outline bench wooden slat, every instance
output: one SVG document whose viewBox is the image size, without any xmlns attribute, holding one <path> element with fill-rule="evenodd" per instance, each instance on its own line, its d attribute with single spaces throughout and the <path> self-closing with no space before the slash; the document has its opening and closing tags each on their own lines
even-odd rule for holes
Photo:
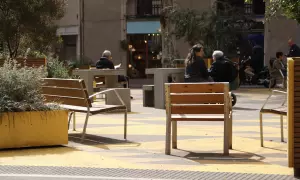
<svg viewBox="0 0 300 180">
<path fill-rule="evenodd" d="M 170 98 L 171 102 L 171 104 L 195 104 L 212 103 L 224 103 L 224 94 L 220 93 L 219 94 L 215 93 L 205 93 L 201 94 L 171 94 Z"/>
<path fill-rule="evenodd" d="M 224 114 L 224 105 L 222 104 L 198 104 L 194 105 L 188 104 L 181 104 L 179 105 L 171 105 L 171 114 Z"/>
<path fill-rule="evenodd" d="M 46 64 L 46 59 L 44 58 L 36 58 L 32 59 L 32 58 L 27 59 L 17 58 L 16 60 L 18 64 L 22 65 L 20 66 L 25 66 L 25 62 L 26 62 L 26 66 L 29 67 L 36 67 L 45 66 Z M 4 66 L 3 65 L 5 61 L 5 59 L 0 59 L 0 66 Z"/>
<path fill-rule="evenodd" d="M 188 115 L 172 115 L 171 117 L 172 121 L 224 121 L 224 117 L 223 115 L 219 116 L 210 116 Z"/>
<path fill-rule="evenodd" d="M 58 87 L 50 87 L 52 86 L 48 87 L 44 86 L 45 87 L 42 87 L 43 94 L 48 95 L 55 95 L 59 96 L 74 97 L 80 98 L 84 97 L 85 94 L 84 93 L 81 89 L 62 88 Z"/>
<path fill-rule="evenodd" d="M 44 79 L 44 83 L 43 86 L 51 86 L 58 87 L 67 88 L 82 89 L 82 85 L 84 89 L 86 88 L 85 85 L 82 80 L 76 79 Z"/>
<path fill-rule="evenodd" d="M 219 83 L 207 84 L 194 84 L 190 83 L 192 84 L 172 84 L 172 86 L 170 86 L 170 93 L 224 93 L 224 84 Z"/>
<path fill-rule="evenodd" d="M 47 102 L 56 102 L 62 104 L 68 105 L 79 106 L 87 107 L 87 106 L 91 107 L 91 106 L 87 100 L 88 99 L 78 98 L 66 97 L 62 96 L 48 95 L 44 95 L 46 103 Z"/>
</svg>

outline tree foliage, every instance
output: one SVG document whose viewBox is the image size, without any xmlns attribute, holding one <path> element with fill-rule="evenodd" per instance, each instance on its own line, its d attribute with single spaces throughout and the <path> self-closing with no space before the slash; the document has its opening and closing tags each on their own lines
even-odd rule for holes
<svg viewBox="0 0 300 180">
<path fill-rule="evenodd" d="M 239 41 L 239 35 L 244 31 L 251 29 L 254 23 L 250 16 L 244 16 L 243 10 L 233 7 L 226 3 L 217 1 L 214 8 L 203 12 L 198 10 L 190 9 L 182 9 L 175 6 L 170 16 L 171 20 L 175 27 L 173 33 L 176 35 L 177 39 L 184 38 L 185 41 L 192 45 L 196 43 L 202 43 L 205 47 L 207 55 L 210 55 L 213 50 L 217 49 L 221 49 L 227 54 L 236 53 L 237 42 Z M 217 5 L 222 5 L 223 8 L 216 10 Z"/>
<path fill-rule="evenodd" d="M 291 19 L 296 20 L 299 24 L 300 22 L 300 1 L 298 0 L 266 0 L 264 1 L 268 3 L 268 5 L 266 9 L 266 18 L 267 20 L 278 15 L 278 14 L 282 14 L 288 18 Z M 252 1 L 250 0 L 244 0 L 247 2 Z"/>
<path fill-rule="evenodd" d="M 66 3 L 67 3 L 67 0 L 0 0 L 0 41 L 4 42 L 4 47 L 8 52 L 11 57 L 16 57 L 20 53 L 20 49 L 24 48 L 25 49 L 29 48 L 42 51 L 46 50 L 49 46 L 56 38 L 56 28 L 55 21 L 63 17 Z"/>
</svg>

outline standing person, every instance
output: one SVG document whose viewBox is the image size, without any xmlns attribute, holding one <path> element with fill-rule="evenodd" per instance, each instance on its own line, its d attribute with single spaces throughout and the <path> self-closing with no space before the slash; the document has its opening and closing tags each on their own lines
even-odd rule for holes
<svg viewBox="0 0 300 180">
<path fill-rule="evenodd" d="M 112 61 L 112 55 L 110 51 L 109 50 L 105 50 L 102 55 L 102 56 L 98 62 L 96 64 L 96 68 L 99 69 L 115 69 L 114 63 Z M 127 87 L 127 83 L 129 85 L 129 78 L 127 76 L 123 76 L 121 75 L 119 76 L 118 77 L 118 82 L 127 82 L 125 85 L 124 83 L 124 88 L 128 88 L 130 87 Z"/>
<path fill-rule="evenodd" d="M 257 74 L 262 70 L 264 63 L 264 51 L 263 49 L 260 45 L 256 44 L 255 45 L 252 49 L 251 66 L 254 70 L 254 73 Z"/>
<path fill-rule="evenodd" d="M 300 57 L 300 48 L 294 43 L 292 39 L 289 39 L 288 42 L 288 44 L 290 48 L 289 52 L 287 56 L 288 57 Z"/>
<path fill-rule="evenodd" d="M 283 53 L 281 52 L 276 52 L 276 59 L 272 60 L 270 60 L 270 72 L 271 80 L 275 82 L 271 82 L 273 85 L 273 83 L 278 84 L 283 84 L 285 88 L 285 86 L 286 68 L 283 62 Z"/>
<path fill-rule="evenodd" d="M 185 61 L 185 82 L 206 82 L 210 81 L 208 72 L 207 67 L 203 59 L 204 55 L 204 49 L 202 45 L 198 44 L 197 44 L 193 46 Z"/>
</svg>

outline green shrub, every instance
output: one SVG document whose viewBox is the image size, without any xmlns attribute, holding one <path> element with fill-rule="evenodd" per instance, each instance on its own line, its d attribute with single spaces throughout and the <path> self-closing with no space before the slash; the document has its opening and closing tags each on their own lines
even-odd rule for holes
<svg viewBox="0 0 300 180">
<path fill-rule="evenodd" d="M 49 110 L 58 109 L 58 105 L 44 105 L 44 98 L 41 93 L 42 83 L 43 83 L 42 78 L 46 77 L 46 73 L 43 67 L 38 68 L 20 67 L 16 61 L 7 60 L 1 68 L 0 66 L 0 112 L 12 112 L 35 111 L 44 111 Z"/>
<path fill-rule="evenodd" d="M 48 78 L 63 78 L 65 79 L 70 78 L 69 72 L 69 68 L 62 62 L 57 59 L 59 58 L 48 58 L 47 61 L 47 66 Z"/>
</svg>

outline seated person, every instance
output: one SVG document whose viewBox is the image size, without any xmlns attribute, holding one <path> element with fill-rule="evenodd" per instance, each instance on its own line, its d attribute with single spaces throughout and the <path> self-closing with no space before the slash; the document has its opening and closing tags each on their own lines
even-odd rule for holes
<svg viewBox="0 0 300 180">
<path fill-rule="evenodd" d="M 247 78 L 251 81 L 253 76 L 255 76 L 254 71 L 254 70 L 251 66 L 250 64 L 246 64 L 245 70 L 244 70 L 246 77 Z"/>
<path fill-rule="evenodd" d="M 235 64 L 225 57 L 224 58 L 224 53 L 221 51 L 214 51 L 212 56 L 214 62 L 213 62 L 209 71 L 210 76 L 212 77 L 215 82 L 233 82 L 236 78 L 238 75 L 238 71 L 235 65 Z"/>
<path fill-rule="evenodd" d="M 203 59 L 204 53 L 204 49 L 202 45 L 198 44 L 193 46 L 185 61 L 185 82 L 209 82 L 210 80 L 207 68 L 205 63 Z"/>
<path fill-rule="evenodd" d="M 110 51 L 106 50 L 105 50 L 102 55 L 102 56 L 98 62 L 96 64 L 96 68 L 99 69 L 115 69 L 115 67 L 112 61 L 112 56 Z M 124 83 L 124 88 L 130 88 L 126 86 L 128 85 L 127 84 L 129 85 L 129 78 L 127 76 L 123 76 L 121 75 L 119 76 L 118 77 L 118 82 L 127 82 L 125 85 Z"/>
</svg>

